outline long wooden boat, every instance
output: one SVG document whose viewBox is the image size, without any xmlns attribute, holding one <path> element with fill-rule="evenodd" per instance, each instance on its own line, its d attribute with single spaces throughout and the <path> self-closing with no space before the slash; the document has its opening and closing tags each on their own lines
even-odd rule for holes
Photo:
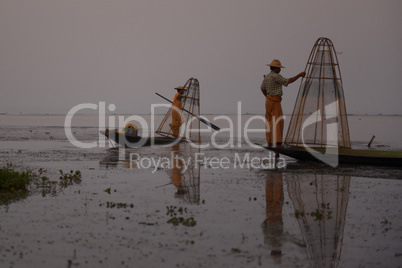
<svg viewBox="0 0 402 268">
<path fill-rule="evenodd" d="M 161 145 L 166 145 L 184 141 L 185 140 L 176 141 L 178 140 L 173 138 L 167 137 L 144 137 L 127 133 L 120 131 L 115 130 L 110 132 L 108 129 L 105 131 L 99 131 L 109 139 L 113 141 L 118 144 L 127 148 L 136 148 L 144 146 Z"/>
<path fill-rule="evenodd" d="M 379 166 L 402 167 L 402 151 L 385 151 L 375 150 L 353 149 L 337 148 L 336 150 L 332 149 L 320 148 L 311 148 L 318 154 L 324 154 L 328 157 L 338 157 L 338 162 L 341 164 L 368 165 Z M 323 162 L 312 154 L 304 147 L 287 146 L 287 145 L 276 147 L 271 147 L 262 145 L 258 145 L 268 150 L 300 160 Z"/>
</svg>

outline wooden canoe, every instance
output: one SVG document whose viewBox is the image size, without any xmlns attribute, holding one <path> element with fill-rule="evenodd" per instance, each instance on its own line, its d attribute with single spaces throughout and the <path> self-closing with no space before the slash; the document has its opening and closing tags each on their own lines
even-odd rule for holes
<svg viewBox="0 0 402 268">
<path fill-rule="evenodd" d="M 400 167 L 402 168 L 402 151 L 385 151 L 375 150 L 353 149 L 340 148 L 337 150 L 333 150 L 322 148 L 310 148 L 321 154 L 331 155 L 331 153 L 333 157 L 338 157 L 338 162 L 341 164 L 366 165 L 381 166 Z M 312 161 L 321 162 L 321 161 L 312 155 L 307 149 L 303 147 L 287 146 L 287 145 L 276 147 L 272 147 L 261 145 L 260 146 L 268 150 L 300 160 Z"/>
<path fill-rule="evenodd" d="M 113 141 L 118 144 L 127 148 L 136 148 L 144 146 L 163 145 L 174 144 L 177 140 L 173 138 L 167 137 L 144 137 L 127 133 L 120 131 L 115 130 L 111 131 L 105 130 L 107 131 L 99 131 L 109 139 Z M 178 141 L 180 142 L 184 141 L 182 140 Z"/>
</svg>

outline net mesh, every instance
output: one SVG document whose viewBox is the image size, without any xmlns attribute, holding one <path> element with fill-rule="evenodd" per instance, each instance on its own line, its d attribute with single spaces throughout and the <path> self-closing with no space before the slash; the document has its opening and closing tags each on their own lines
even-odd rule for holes
<svg viewBox="0 0 402 268">
<path fill-rule="evenodd" d="M 198 80 L 194 78 L 190 78 L 183 86 L 186 90 L 182 95 L 189 97 L 190 98 L 182 98 L 182 107 L 181 111 L 177 111 L 182 115 L 181 120 L 183 124 L 180 127 L 180 137 L 184 139 L 191 140 L 192 142 L 201 143 L 200 130 L 200 121 L 196 118 L 200 116 L 200 88 Z M 174 111 L 173 105 L 168 111 L 164 117 L 156 132 L 158 134 L 169 137 L 176 138 L 173 134 L 170 124 L 172 120 L 172 114 Z"/>
<path fill-rule="evenodd" d="M 340 70 L 335 50 L 332 42 L 326 38 L 319 38 L 314 45 L 310 55 L 305 69 L 306 75 L 302 80 L 286 137 L 285 144 L 296 146 L 308 145 L 318 147 L 334 146 L 350 148 L 350 140 L 345 101 Z"/>
</svg>

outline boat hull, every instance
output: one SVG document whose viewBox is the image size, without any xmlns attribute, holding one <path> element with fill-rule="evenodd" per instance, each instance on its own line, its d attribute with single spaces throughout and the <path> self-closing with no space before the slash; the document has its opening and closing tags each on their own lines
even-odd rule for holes
<svg viewBox="0 0 402 268">
<path fill-rule="evenodd" d="M 118 144 L 127 148 L 136 148 L 145 146 L 162 145 L 168 145 L 172 144 L 172 145 L 182 141 L 182 140 L 179 141 L 176 139 L 168 137 L 145 137 L 129 134 L 119 131 L 101 131 L 101 133 L 111 140 Z"/>
<path fill-rule="evenodd" d="M 366 165 L 379 166 L 402 167 L 402 152 L 394 151 L 365 150 L 340 148 L 336 150 L 333 149 L 325 151 L 325 148 L 311 148 L 317 153 L 324 154 L 328 156 L 338 157 L 338 162 L 341 164 Z M 305 161 L 311 161 L 322 162 L 322 161 L 313 156 L 307 149 L 303 147 L 283 146 L 276 147 L 262 146 L 264 148 L 268 150 L 300 160 Z"/>
</svg>

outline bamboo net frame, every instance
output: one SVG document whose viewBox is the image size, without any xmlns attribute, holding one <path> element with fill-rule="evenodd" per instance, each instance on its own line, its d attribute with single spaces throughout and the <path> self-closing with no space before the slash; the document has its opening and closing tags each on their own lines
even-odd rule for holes
<svg viewBox="0 0 402 268">
<path fill-rule="evenodd" d="M 200 130 L 200 121 L 195 117 L 200 115 L 200 89 L 199 82 L 196 78 L 191 78 L 182 86 L 187 90 L 182 94 L 191 98 L 182 98 L 182 108 L 181 113 L 183 117 L 182 118 L 183 123 L 181 127 L 181 132 L 179 132 L 183 134 L 179 137 L 186 140 L 191 140 L 192 142 L 199 143 L 201 142 Z M 156 131 L 157 134 L 168 137 L 177 138 L 173 135 L 172 130 L 169 125 L 172 116 L 173 106 L 171 106 L 168 111 L 165 115 L 161 123 Z M 190 113 L 186 112 L 189 111 Z"/>
<path fill-rule="evenodd" d="M 344 96 L 342 79 L 336 51 L 331 40 L 327 38 L 321 37 L 314 44 L 305 68 L 306 75 L 302 80 L 301 84 L 285 140 L 285 144 L 293 146 L 298 146 L 309 145 L 317 147 L 336 146 L 346 148 L 351 148 L 347 117 L 346 106 Z"/>
</svg>

